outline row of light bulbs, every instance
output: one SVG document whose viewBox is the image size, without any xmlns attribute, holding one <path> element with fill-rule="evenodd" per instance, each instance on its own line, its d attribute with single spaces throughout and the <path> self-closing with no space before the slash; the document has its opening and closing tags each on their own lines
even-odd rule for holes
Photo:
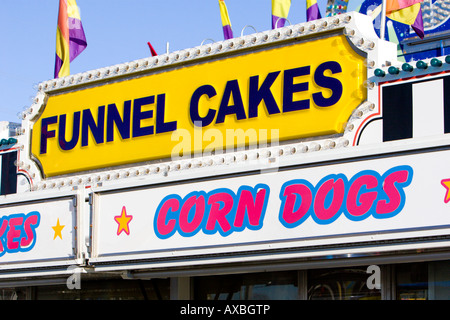
<svg viewBox="0 0 450 320">
<path fill-rule="evenodd" d="M 438 69 L 444 68 L 448 69 L 450 66 L 450 55 L 443 57 L 433 58 L 425 60 L 419 60 L 414 62 L 416 63 L 410 62 L 404 63 L 400 66 L 389 66 L 386 73 L 386 70 L 382 68 L 378 68 L 374 70 L 374 76 L 379 78 L 383 78 L 387 75 L 395 76 L 400 74 L 400 75 L 404 76 L 405 74 L 413 72 L 414 70 L 418 70 L 427 73 L 441 71 Z"/>
<path fill-rule="evenodd" d="M 342 137 L 338 139 L 328 139 L 321 141 L 314 141 L 307 143 L 301 143 L 283 146 L 272 147 L 263 149 L 240 151 L 234 153 L 187 159 L 182 159 L 168 163 L 155 164 L 127 169 L 120 169 L 112 171 L 76 177 L 42 181 L 36 184 L 32 187 L 32 191 L 44 190 L 67 187 L 72 188 L 76 186 L 95 186 L 104 182 L 108 182 L 131 178 L 137 178 L 145 176 L 158 174 L 167 175 L 171 172 L 176 172 L 194 169 L 225 165 L 240 165 L 245 162 L 250 163 L 254 163 L 259 160 L 261 164 L 269 164 L 277 161 L 280 157 L 332 149 L 345 147 L 349 145 L 348 139 Z M 30 165 L 19 161 L 18 166 L 26 169 L 30 169 Z"/>
</svg>

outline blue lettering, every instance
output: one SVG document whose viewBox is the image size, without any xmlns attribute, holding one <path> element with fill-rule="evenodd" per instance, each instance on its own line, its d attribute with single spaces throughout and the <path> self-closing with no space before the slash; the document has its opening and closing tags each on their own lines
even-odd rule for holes
<svg viewBox="0 0 450 320">
<path fill-rule="evenodd" d="M 302 76 L 310 75 L 310 66 L 304 66 L 306 67 L 294 68 L 296 69 L 285 70 L 284 74 L 283 93 L 283 112 L 287 112 L 300 110 L 309 109 L 310 105 L 309 99 L 294 101 L 293 98 L 294 93 L 308 91 L 309 86 L 308 82 L 303 82 L 294 84 L 294 78 Z"/>
<path fill-rule="evenodd" d="M 337 103 L 340 99 L 342 95 L 343 90 L 342 83 L 337 79 L 330 77 L 325 76 L 324 73 L 326 70 L 330 70 L 332 74 L 341 73 L 342 69 L 339 63 L 335 61 L 328 61 L 319 65 L 314 74 L 314 80 L 317 85 L 331 90 L 332 94 L 329 98 L 325 98 L 321 92 L 315 93 L 312 94 L 313 100 L 316 105 L 320 107 L 328 107 L 333 105 Z"/>
<path fill-rule="evenodd" d="M 59 120 L 59 144 L 62 150 L 69 151 L 67 150 L 72 150 L 76 145 L 78 143 L 80 131 L 80 124 L 81 112 L 80 111 L 74 113 L 73 126 L 72 138 L 69 142 L 65 139 L 66 133 L 66 114 L 60 115 Z"/>
<path fill-rule="evenodd" d="M 82 111 L 77 111 L 73 113 L 73 123 L 70 141 L 65 137 L 71 133 L 67 131 L 67 114 L 43 118 L 41 122 L 40 149 L 40 154 L 47 154 L 48 139 L 56 137 L 56 130 L 49 130 L 50 125 L 58 124 L 58 142 L 59 146 L 62 150 L 67 151 L 74 149 L 80 140 L 80 130 L 81 132 L 81 147 L 89 146 L 89 134 L 92 134 L 96 144 L 101 144 L 105 142 L 105 128 L 106 130 L 106 142 L 113 142 L 116 129 L 121 139 L 125 140 L 130 138 L 132 128 L 133 137 L 137 137 L 154 134 L 154 126 L 142 126 L 141 121 L 153 117 L 153 110 L 142 110 L 143 106 L 155 103 L 155 95 L 134 100 L 134 111 L 131 110 L 132 104 L 132 100 L 124 101 L 122 116 L 115 103 L 108 104 L 107 108 L 104 106 L 98 106 L 96 120 L 89 108 Z M 177 121 L 165 121 L 165 94 L 160 94 L 157 98 L 155 127 L 157 134 L 173 131 L 177 129 Z"/>
<path fill-rule="evenodd" d="M 227 82 L 225 89 L 219 109 L 218 115 L 217 116 L 216 123 L 223 123 L 227 115 L 235 114 L 237 120 L 241 120 L 246 119 L 246 116 L 242 99 L 239 87 L 238 80 L 232 80 Z M 233 97 L 234 105 L 229 105 L 230 99 L 232 95 Z"/>
<path fill-rule="evenodd" d="M 190 117 L 193 124 L 196 125 L 200 122 L 202 127 L 207 126 L 213 122 L 216 114 L 216 111 L 212 109 L 209 109 L 207 114 L 204 118 L 199 115 L 199 101 L 202 96 L 206 95 L 209 99 L 217 95 L 216 91 L 213 86 L 209 85 L 204 85 L 195 90 L 191 98 L 190 105 Z"/>
<path fill-rule="evenodd" d="M 97 144 L 100 144 L 104 142 L 104 132 L 105 106 L 98 107 L 97 124 L 93 117 L 90 109 L 83 110 L 82 124 L 81 143 L 82 147 L 87 146 L 88 144 L 89 130 L 90 130 Z"/>
<path fill-rule="evenodd" d="M 269 115 L 276 114 L 280 113 L 280 110 L 276 102 L 270 89 L 280 73 L 280 71 L 269 73 L 265 80 L 264 80 L 262 84 L 258 89 L 259 80 L 259 76 L 254 76 L 250 77 L 249 92 L 249 118 L 253 118 L 258 116 L 258 107 L 263 100 L 267 111 Z"/>
<path fill-rule="evenodd" d="M 131 108 L 131 101 L 125 101 L 123 111 L 123 119 L 120 115 L 115 104 L 108 104 L 107 127 L 107 142 L 114 141 L 114 124 L 116 127 L 119 132 L 122 139 L 130 139 L 130 130 Z"/>
<path fill-rule="evenodd" d="M 141 127 L 141 121 L 146 119 L 153 118 L 153 110 L 142 111 L 142 106 L 147 105 L 154 104 L 155 96 L 148 96 L 150 97 L 145 97 L 134 100 L 133 121 L 133 137 L 137 137 L 154 134 L 154 130 L 153 126 Z"/>
<path fill-rule="evenodd" d="M 165 122 L 165 94 L 161 94 L 157 96 L 156 125 L 156 134 L 174 131 L 177 129 L 177 121 Z"/>
<path fill-rule="evenodd" d="M 56 136 L 56 132 L 53 130 L 49 130 L 48 127 L 51 124 L 56 124 L 58 120 L 58 116 L 51 116 L 53 117 L 43 118 L 41 124 L 41 135 L 40 154 L 44 154 L 47 153 L 47 140 Z"/>
</svg>

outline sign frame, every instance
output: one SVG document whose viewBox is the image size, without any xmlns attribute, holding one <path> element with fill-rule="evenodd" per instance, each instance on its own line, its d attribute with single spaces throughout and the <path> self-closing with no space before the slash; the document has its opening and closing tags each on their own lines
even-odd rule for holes
<svg viewBox="0 0 450 320">
<path fill-rule="evenodd" d="M 169 53 L 156 57 L 143 59 L 115 66 L 100 69 L 60 79 L 52 80 L 40 84 L 39 91 L 34 104 L 23 116 L 34 124 L 43 112 L 48 101 L 49 97 L 71 91 L 100 86 L 104 83 L 120 81 L 140 77 L 145 74 L 160 73 L 173 68 L 182 68 L 186 65 L 224 59 L 228 57 L 244 55 L 250 50 L 254 51 L 263 50 L 272 47 L 283 46 L 296 41 L 308 41 L 312 38 L 326 38 L 333 34 L 340 34 L 345 36 L 349 45 L 353 48 L 354 52 L 358 52 L 367 57 L 367 78 L 371 61 L 378 59 L 388 59 L 395 54 L 393 43 L 379 40 L 373 30 L 370 20 L 364 15 L 353 12 L 337 17 L 329 18 L 240 37 L 212 44 L 203 45 L 190 49 Z M 28 151 L 33 162 L 31 166 L 37 169 L 42 179 L 57 178 L 59 175 L 47 175 L 44 171 L 43 164 L 34 156 L 30 147 Z M 84 171 L 70 172 L 69 175 L 76 175 L 89 173 L 88 167 Z M 110 170 L 117 167 L 107 166 L 94 170 Z M 126 164 L 129 166 L 141 164 L 138 162 Z M 314 139 L 323 140 L 324 136 L 318 136 Z M 359 106 L 355 105 L 354 110 Z"/>
<path fill-rule="evenodd" d="M 80 207 L 81 203 L 79 191 L 71 192 L 57 192 L 35 193 L 16 194 L 10 195 L 0 203 L 0 210 L 12 210 L 12 216 L 22 211 L 26 208 L 36 213 L 40 216 L 39 222 L 36 228 L 36 244 L 32 246 L 30 252 L 43 249 L 42 254 L 34 252 L 32 257 L 28 257 L 28 252 L 20 253 L 23 257 L 16 260 L 11 260 L 4 262 L 0 256 L 0 278 L 6 277 L 10 277 L 14 274 L 20 275 L 27 269 L 33 268 L 32 273 L 37 272 L 34 268 L 45 267 L 67 267 L 71 265 L 79 264 L 83 261 L 82 235 Z M 72 211 L 69 217 L 64 217 L 65 213 L 59 210 L 59 216 L 58 221 L 49 220 L 50 214 L 32 209 L 38 207 L 45 207 L 50 208 L 53 203 L 56 206 L 62 206 Z M 56 254 L 46 252 L 42 246 L 43 241 L 49 241 L 44 238 L 52 239 L 56 242 L 61 241 L 63 246 L 57 244 L 58 248 L 55 249 Z M 48 227 L 49 236 L 43 238 L 43 233 L 38 229 L 44 226 Z M 7 252 L 2 256 L 9 259 L 13 254 Z M 6 214 L 1 218 L 9 218 Z M 66 248 L 70 245 L 71 249 Z M 23 212 L 24 215 L 29 212 Z"/>
<path fill-rule="evenodd" d="M 413 248 L 436 248 L 448 246 L 449 240 L 447 236 L 450 231 L 450 224 L 430 227 L 423 227 L 386 230 L 382 232 L 365 232 L 314 237 L 275 241 L 266 241 L 251 243 L 236 243 L 230 246 L 225 244 L 214 246 L 175 248 L 170 248 L 163 250 L 136 252 L 122 252 L 118 254 L 99 254 L 95 249 L 98 238 L 97 228 L 99 222 L 96 218 L 99 200 L 102 195 L 125 191 L 143 190 L 163 187 L 171 184 L 175 187 L 179 181 L 175 180 L 171 183 L 136 183 L 128 185 L 122 189 L 112 188 L 93 188 L 93 206 L 92 253 L 90 261 L 96 268 L 107 270 L 111 268 L 127 269 L 143 265 L 158 267 L 178 267 L 194 263 L 204 265 L 213 264 L 219 261 L 224 262 L 254 261 L 277 258 L 282 259 L 296 257 L 321 257 L 328 254 L 333 255 L 343 252 L 350 252 L 361 255 L 392 250 L 409 250 Z M 406 155 L 425 154 L 446 150 L 450 150 L 450 141 L 447 137 L 438 141 L 431 139 L 424 139 L 407 145 L 397 142 L 390 142 L 380 150 L 379 146 L 359 147 L 359 153 L 349 150 L 342 150 L 337 157 L 335 153 L 322 154 L 302 163 L 295 161 L 281 164 L 279 168 L 280 172 L 301 169 L 320 167 L 328 165 L 369 161 L 376 159 L 388 159 Z M 197 178 L 199 182 L 208 181 L 212 183 L 217 180 L 256 175 L 263 172 L 244 170 L 239 174 L 231 174 L 217 175 L 211 178 L 205 176 Z M 126 259 L 129 263 L 121 268 L 120 263 Z M 418 240 L 413 242 L 408 242 L 408 238 Z M 182 182 L 189 184 L 192 180 L 187 180 Z M 441 239 L 438 243 L 432 239 Z M 216 254 L 224 254 L 220 258 Z M 255 257 L 254 252 L 260 253 Z M 358 249 L 348 249 L 354 247 Z"/>
</svg>

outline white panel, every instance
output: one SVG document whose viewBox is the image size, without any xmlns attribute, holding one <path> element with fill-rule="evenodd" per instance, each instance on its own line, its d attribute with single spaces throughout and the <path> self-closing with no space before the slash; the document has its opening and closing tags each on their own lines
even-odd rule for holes
<svg viewBox="0 0 450 320">
<path fill-rule="evenodd" d="M 444 134 L 443 100 L 444 98 L 443 87 L 443 79 L 437 79 L 439 80 L 427 81 L 413 84 L 413 137 L 417 137 Z"/>
<path fill-rule="evenodd" d="M 74 258 L 74 253 L 76 234 L 76 212 L 74 207 L 72 198 L 61 198 L 57 199 L 43 199 L 43 201 L 33 201 L 7 205 L 0 205 L 0 238 L 1 242 L 0 251 L 0 269 L 8 269 L 16 267 L 24 267 L 26 263 L 40 262 L 39 263 L 51 260 L 64 260 L 67 264 L 70 258 Z"/>
<path fill-rule="evenodd" d="M 428 230 L 438 234 L 450 225 L 450 203 L 444 202 L 447 190 L 441 181 L 450 178 L 450 167 L 446 165 L 450 156 L 450 151 L 443 151 L 343 163 L 247 176 L 196 182 L 176 183 L 170 185 L 102 193 L 98 193 L 94 199 L 93 255 L 90 261 L 105 261 L 129 259 L 133 257 L 171 257 L 187 254 L 202 254 L 246 251 L 252 245 L 252 250 L 265 249 L 293 245 L 327 245 L 355 241 L 356 236 L 365 236 L 365 241 L 370 241 L 403 238 L 406 232 L 425 235 Z M 210 200 L 212 195 L 225 191 L 231 194 L 233 209 L 226 216 L 232 228 L 226 232 L 219 228 L 207 230 L 206 226 L 211 216 L 211 207 L 206 205 L 199 215 L 200 226 L 189 231 L 180 227 L 180 214 L 169 212 L 166 219 L 161 220 L 167 225 L 174 224 L 164 236 L 157 232 L 157 217 L 161 215 L 161 206 L 168 198 L 179 204 L 179 208 L 171 207 L 174 212 L 181 208 L 188 195 L 201 195 Z M 338 210 L 326 219 L 317 217 L 321 202 L 311 204 L 305 218 L 289 225 L 281 214 L 284 207 L 284 187 L 290 184 L 303 184 L 308 188 L 315 199 L 319 198 L 319 188 L 327 180 L 340 178 L 344 182 L 341 194 L 344 198 Z M 266 207 L 257 225 L 251 225 L 246 215 L 243 226 L 237 222 L 235 207 L 243 197 L 236 196 L 243 187 L 251 190 L 257 186 L 266 190 L 269 196 L 264 203 Z M 364 194 L 370 198 L 370 208 L 362 215 L 355 214 L 355 200 L 350 199 L 350 189 L 359 191 L 357 198 Z M 361 176 L 369 176 L 374 185 L 367 190 L 356 188 L 355 179 Z M 404 183 L 389 181 L 397 174 L 410 179 Z M 124 225 L 128 230 L 120 230 L 118 221 L 123 213 Z M 183 225 L 193 224 L 194 215 L 189 215 Z M 300 207 L 302 202 L 296 202 L 294 211 Z M 388 206 L 380 210 L 383 203 Z"/>
</svg>

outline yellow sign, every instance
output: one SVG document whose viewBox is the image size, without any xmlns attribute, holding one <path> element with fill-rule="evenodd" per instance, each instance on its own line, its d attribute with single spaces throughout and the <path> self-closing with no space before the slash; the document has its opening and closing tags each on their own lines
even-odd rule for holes
<svg viewBox="0 0 450 320">
<path fill-rule="evenodd" d="M 258 143 L 262 140 L 269 143 L 276 131 L 276 139 L 283 141 L 300 138 L 341 133 L 353 110 L 367 98 L 362 83 L 367 79 L 363 56 L 353 50 L 343 34 L 303 42 L 294 42 L 281 46 L 255 50 L 232 56 L 218 57 L 135 77 L 50 95 L 43 111 L 32 130 L 32 153 L 40 163 L 46 177 L 173 157 L 214 149 L 220 149 Z M 201 133 L 201 142 L 193 138 L 197 131 Z M 239 140 L 239 132 L 244 133 L 246 138 Z"/>
</svg>

